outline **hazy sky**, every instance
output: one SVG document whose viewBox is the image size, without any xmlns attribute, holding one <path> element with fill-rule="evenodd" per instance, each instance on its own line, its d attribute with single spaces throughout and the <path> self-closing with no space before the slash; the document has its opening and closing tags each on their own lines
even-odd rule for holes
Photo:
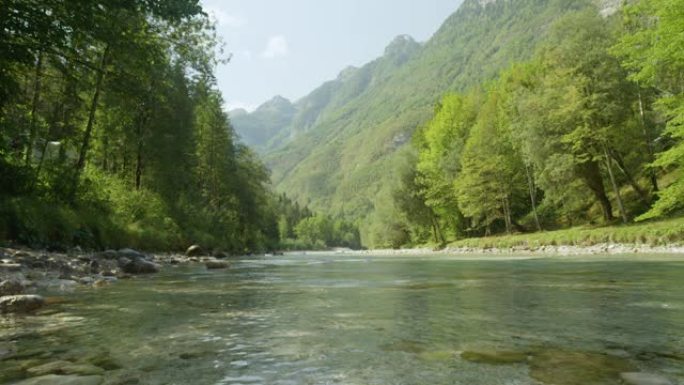
<svg viewBox="0 0 684 385">
<path fill-rule="evenodd" d="M 334 79 L 340 71 L 349 65 L 362 65 L 379 56 L 396 35 L 409 34 L 419 41 L 425 41 L 435 32 L 446 18 L 457 9 L 462 0 L 201 0 L 206 10 L 215 17 L 219 24 L 219 32 L 226 44 L 226 50 L 234 55 L 232 61 L 217 70 L 219 86 L 230 108 L 241 107 L 252 109 L 275 95 L 282 95 L 294 101 L 304 96 L 326 80 Z"/>
</svg>

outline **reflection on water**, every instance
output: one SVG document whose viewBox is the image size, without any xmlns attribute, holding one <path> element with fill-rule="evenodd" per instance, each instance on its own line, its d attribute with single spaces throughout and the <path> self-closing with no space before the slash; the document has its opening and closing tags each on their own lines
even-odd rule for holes
<svg viewBox="0 0 684 385">
<path fill-rule="evenodd" d="M 170 268 L 155 277 L 124 281 L 103 289 L 78 291 L 36 316 L 23 318 L 0 318 L 0 382 L 8 383 L 28 376 L 28 369 L 59 360 L 106 369 L 104 382 L 110 384 L 472 384 L 619 384 L 622 372 L 646 372 L 667 378 L 673 385 L 684 383 L 684 262 L 650 262 L 628 258 L 608 261 L 566 260 L 451 260 L 438 257 L 384 257 L 346 260 L 334 255 L 302 255 L 238 262 L 229 271 L 205 271 L 202 267 Z"/>
</svg>

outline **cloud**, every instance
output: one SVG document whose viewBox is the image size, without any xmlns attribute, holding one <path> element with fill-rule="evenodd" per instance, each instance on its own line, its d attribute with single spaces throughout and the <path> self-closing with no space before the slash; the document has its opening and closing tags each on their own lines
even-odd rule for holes
<svg viewBox="0 0 684 385">
<path fill-rule="evenodd" d="M 218 7 L 214 6 L 205 6 L 204 8 L 207 13 L 210 17 L 214 18 L 219 25 L 224 27 L 235 28 L 235 29 L 243 27 L 247 24 L 247 20 L 243 17 L 231 14 Z"/>
<path fill-rule="evenodd" d="M 285 37 L 281 35 L 277 35 L 269 38 L 267 45 L 265 49 L 261 54 L 262 58 L 271 59 L 287 56 L 289 54 L 289 50 L 288 43 Z"/>
</svg>

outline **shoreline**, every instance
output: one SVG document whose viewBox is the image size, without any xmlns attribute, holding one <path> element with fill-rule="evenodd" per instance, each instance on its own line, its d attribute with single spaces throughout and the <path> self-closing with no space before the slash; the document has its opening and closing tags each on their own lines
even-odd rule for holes
<svg viewBox="0 0 684 385">
<path fill-rule="evenodd" d="M 120 280 L 152 275 L 159 272 L 162 267 L 197 264 L 203 265 L 208 269 L 224 269 L 230 266 L 230 260 L 206 256 L 189 256 L 178 254 L 146 254 L 133 249 L 109 250 L 102 252 L 85 252 L 78 250 L 66 253 L 60 253 L 24 248 L 0 248 L 0 314 L 29 313 L 50 303 L 51 297 L 41 297 L 45 294 L 53 295 L 68 294 L 79 288 L 99 289 L 115 283 Z"/>
<path fill-rule="evenodd" d="M 388 249 L 354 250 L 306 252 L 308 255 L 317 253 L 324 254 L 355 255 L 374 256 L 393 256 L 412 255 L 425 256 L 430 255 L 453 256 L 475 255 L 482 256 L 505 256 L 558 257 L 577 256 L 636 255 L 676 255 L 684 259 L 684 246 L 679 245 L 661 246 L 655 246 L 639 244 L 604 243 L 588 246 L 582 246 L 568 245 L 528 247 L 529 246 L 495 247 L 486 248 L 482 247 L 450 246 L 438 249 L 427 247 L 420 247 L 404 249 Z M 298 252 L 286 252 L 290 253 L 300 253 Z"/>
</svg>

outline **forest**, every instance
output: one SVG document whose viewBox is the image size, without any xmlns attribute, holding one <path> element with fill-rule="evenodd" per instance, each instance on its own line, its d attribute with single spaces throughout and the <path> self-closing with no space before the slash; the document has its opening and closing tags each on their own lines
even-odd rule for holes
<svg viewBox="0 0 684 385">
<path fill-rule="evenodd" d="M 571 12 L 553 24 L 545 41 L 531 60 L 513 64 L 496 79 L 464 92 L 447 94 L 436 107 L 432 119 L 418 129 L 413 138 L 409 159 L 402 172 L 401 185 L 393 194 L 396 205 L 403 215 L 405 226 L 395 226 L 393 244 L 431 242 L 439 244 L 463 238 L 558 229 L 581 225 L 627 224 L 677 215 L 684 206 L 684 186 L 682 182 L 684 103 L 684 34 L 684 2 L 677 0 L 642 0 L 626 7 L 617 17 L 604 18 L 593 9 Z"/>
<path fill-rule="evenodd" d="M 296 222 L 314 215 L 271 191 L 268 170 L 248 147 L 240 143 L 230 123 L 212 70 L 228 60 L 214 25 L 197 0 L 149 0 L 93 1 L 7 0 L 0 6 L 0 215 L 0 240 L 31 246 L 61 249 L 76 246 L 87 248 L 137 247 L 146 250 L 178 250 L 194 243 L 235 253 L 280 249 L 280 236 L 305 237 L 313 244 L 320 241 L 304 230 L 295 233 Z"/>
</svg>

